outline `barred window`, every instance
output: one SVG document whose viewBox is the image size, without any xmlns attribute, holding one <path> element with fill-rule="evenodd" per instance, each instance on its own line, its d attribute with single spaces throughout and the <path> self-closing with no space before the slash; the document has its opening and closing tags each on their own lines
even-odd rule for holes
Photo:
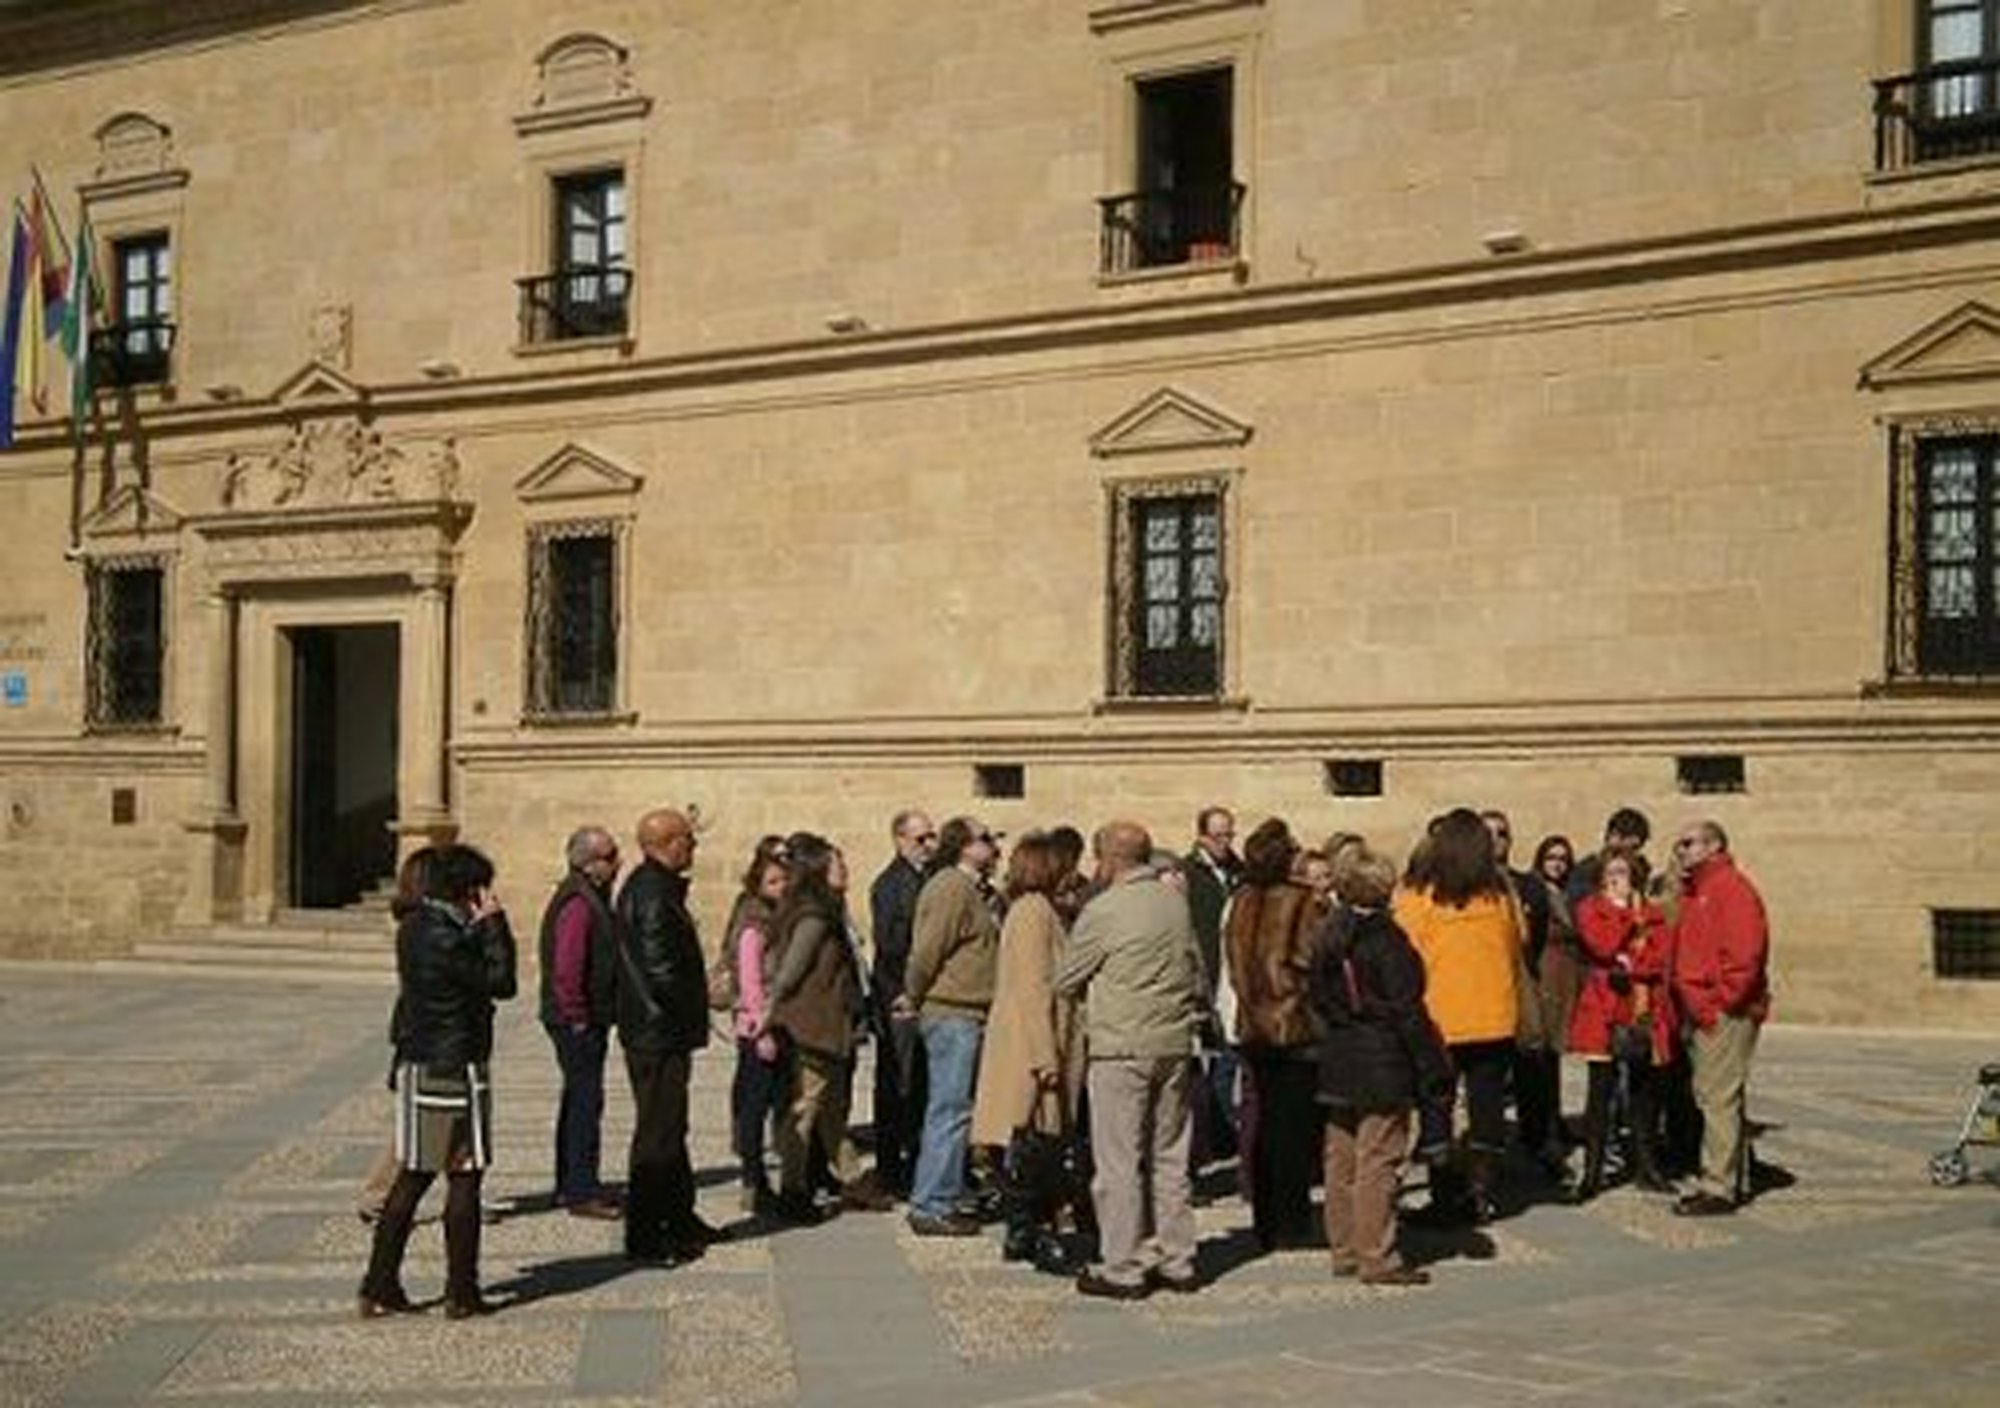
<svg viewBox="0 0 2000 1408">
<path fill-rule="evenodd" d="M 1114 486 L 1112 547 L 1113 629 L 1112 687 L 1114 694 L 1129 697 L 1213 697 L 1222 691 L 1225 588 L 1223 490 L 1216 480 Z"/>
<path fill-rule="evenodd" d="M 86 720 L 91 727 L 127 727 L 162 723 L 166 640 L 165 564 L 158 558 L 104 559 L 87 567 Z"/>
<path fill-rule="evenodd" d="M 2000 467 L 2000 433 L 1922 438 L 1901 472 L 1897 502 L 1896 623 L 1900 636 L 1897 662 L 1903 673 L 1950 677 L 1982 677 L 2000 674 Z"/>
<path fill-rule="evenodd" d="M 615 709 L 618 660 L 618 538 L 615 526 L 607 521 L 548 524 L 531 529 L 528 542 L 527 713 L 532 718 L 590 717 L 609 714 Z"/>
<path fill-rule="evenodd" d="M 2000 980 L 2000 910 L 1934 909 L 1932 913 L 1933 931 L 1933 970 L 1937 978 L 1984 980 Z"/>
</svg>

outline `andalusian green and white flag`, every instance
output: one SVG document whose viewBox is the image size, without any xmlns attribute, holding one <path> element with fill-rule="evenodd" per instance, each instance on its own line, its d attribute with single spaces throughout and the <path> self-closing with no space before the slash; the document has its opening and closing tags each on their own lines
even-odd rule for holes
<svg viewBox="0 0 2000 1408">
<path fill-rule="evenodd" d="M 70 266 L 61 330 L 61 343 L 70 366 L 71 380 L 71 414 L 80 428 L 86 418 L 91 395 L 91 365 L 90 348 L 92 316 L 97 294 L 92 266 L 93 234 L 86 215 L 81 218 Z"/>
</svg>

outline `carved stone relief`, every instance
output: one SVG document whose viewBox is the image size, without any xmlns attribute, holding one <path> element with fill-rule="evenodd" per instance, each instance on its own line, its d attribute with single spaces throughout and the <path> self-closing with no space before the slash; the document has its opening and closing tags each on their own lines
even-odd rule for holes
<svg viewBox="0 0 2000 1408">
<path fill-rule="evenodd" d="M 313 361 L 344 371 L 351 369 L 352 353 L 352 306 L 345 304 L 330 304 L 315 308 L 311 313 L 308 328 L 309 355 Z"/>
<path fill-rule="evenodd" d="M 449 437 L 409 447 L 389 441 L 380 430 L 351 418 L 304 421 L 294 426 L 284 445 L 273 452 L 233 451 L 226 457 L 222 507 L 234 511 L 254 511 L 311 506 L 361 505 L 454 499 L 456 495 L 459 470 L 455 440 Z"/>
</svg>

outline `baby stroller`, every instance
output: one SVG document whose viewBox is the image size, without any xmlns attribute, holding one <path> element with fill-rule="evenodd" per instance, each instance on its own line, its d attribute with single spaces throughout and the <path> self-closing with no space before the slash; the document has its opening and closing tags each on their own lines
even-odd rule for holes
<svg viewBox="0 0 2000 1408">
<path fill-rule="evenodd" d="M 1978 1086 L 1964 1119 L 1956 1145 L 1952 1148 L 1934 1155 L 1929 1162 L 1929 1173 L 1934 1184 L 1944 1187 L 1957 1187 L 1969 1181 L 1972 1171 L 1965 1151 L 1970 1147 L 2000 1147 L 2000 1062 L 1983 1065 L 1978 1075 Z"/>
</svg>

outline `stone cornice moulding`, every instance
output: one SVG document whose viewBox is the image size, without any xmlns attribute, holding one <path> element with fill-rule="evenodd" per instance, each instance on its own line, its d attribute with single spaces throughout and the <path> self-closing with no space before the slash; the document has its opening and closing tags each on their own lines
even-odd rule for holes
<svg viewBox="0 0 2000 1408">
<path fill-rule="evenodd" d="M 1090 452 L 1099 459 L 1182 450 L 1209 450 L 1240 447 L 1248 443 L 1254 432 L 1251 424 L 1195 396 L 1170 386 L 1159 388 L 1089 437 Z"/>
<path fill-rule="evenodd" d="M 637 123 L 648 116 L 653 104 L 651 98 L 643 95 L 631 96 L 556 109 L 540 110 L 517 114 L 512 120 L 518 136 L 530 137 L 585 127 L 606 126 L 619 123 Z"/>
<path fill-rule="evenodd" d="M 1099 5 L 1089 12 L 1088 21 L 1092 31 L 1101 34 L 1151 25 L 1170 23 L 1195 17 L 1240 9 L 1261 8 L 1265 0 L 1124 0 L 1120 3 Z"/>
<path fill-rule="evenodd" d="M 1242 288 L 1110 306 L 1074 306 L 860 335 L 835 342 L 810 339 L 634 359 L 613 365 L 524 368 L 451 381 L 387 383 L 368 389 L 373 410 L 403 414 L 480 411 L 510 405 L 743 384 L 1210 334 L 1220 334 L 1580 293 L 1904 254 L 1915 248 L 2000 242 L 2000 194 L 1882 211 L 1852 212 L 1567 250 L 1539 251 L 1507 259 Z M 1858 293 L 1945 287 L 1970 281 L 1966 269 L 1887 270 L 1836 285 L 1822 272 L 1809 283 L 1661 297 L 1612 307 L 1455 320 L 1452 326 L 1351 333 L 1328 344 L 1346 350 L 1375 345 L 1409 345 L 1549 327 L 1574 327 L 1788 303 L 1834 286 Z M 283 421 L 288 413 L 266 399 L 225 404 L 179 403 L 145 416 L 148 433 L 177 438 Z M 40 418 L 18 426 L 16 451 L 0 455 L 0 468 L 21 455 L 67 447 L 67 418 Z M 1232 360 L 1261 360 L 1269 349 L 1257 349 Z"/>
<path fill-rule="evenodd" d="M 514 487 L 517 498 L 526 503 L 568 502 L 633 497 L 644 487 L 644 476 L 627 468 L 605 454 L 575 442 L 568 443 L 516 480 Z"/>
<path fill-rule="evenodd" d="M 2000 378 L 2000 313 L 1982 302 L 1975 300 L 1963 303 L 1864 364 L 1859 373 L 1859 386 L 1869 389 Z"/>
<path fill-rule="evenodd" d="M 160 171 L 112 177 L 78 184 L 78 195 L 87 205 L 100 206 L 135 197 L 183 189 L 189 184 L 190 174 L 184 167 Z"/>
</svg>

